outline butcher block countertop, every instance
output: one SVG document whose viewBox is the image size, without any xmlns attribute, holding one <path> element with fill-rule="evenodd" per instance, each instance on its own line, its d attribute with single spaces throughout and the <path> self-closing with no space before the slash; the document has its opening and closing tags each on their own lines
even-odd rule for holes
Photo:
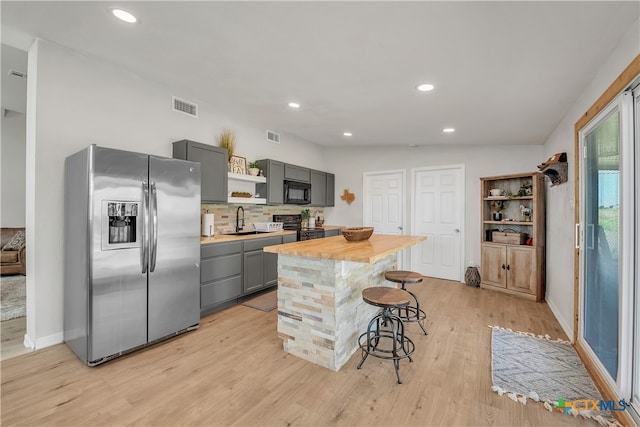
<svg viewBox="0 0 640 427">
<path fill-rule="evenodd" d="M 368 240 L 357 242 L 349 242 L 342 236 L 337 236 L 321 239 L 302 241 L 264 247 L 265 252 L 297 256 L 346 261 L 372 263 L 385 257 L 416 244 L 427 238 L 423 236 L 416 236 L 373 234 Z"/>
<path fill-rule="evenodd" d="M 242 235 L 223 234 L 219 234 L 209 237 L 201 236 L 201 244 L 217 243 L 239 241 L 250 239 L 262 238 L 287 235 L 296 234 L 296 230 L 282 230 L 284 231 L 271 232 L 257 233 Z"/>
</svg>

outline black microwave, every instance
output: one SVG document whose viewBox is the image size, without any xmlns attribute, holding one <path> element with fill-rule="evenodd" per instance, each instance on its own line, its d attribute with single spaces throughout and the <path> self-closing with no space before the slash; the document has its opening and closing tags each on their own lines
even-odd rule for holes
<svg viewBox="0 0 640 427">
<path fill-rule="evenodd" d="M 298 204 L 302 205 L 311 203 L 311 185 L 307 183 L 295 181 L 290 181 L 284 180 L 284 204 Z"/>
</svg>

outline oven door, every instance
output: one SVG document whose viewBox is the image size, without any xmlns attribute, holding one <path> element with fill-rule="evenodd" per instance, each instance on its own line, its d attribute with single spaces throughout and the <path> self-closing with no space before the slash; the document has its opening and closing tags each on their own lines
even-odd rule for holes
<svg viewBox="0 0 640 427">
<path fill-rule="evenodd" d="M 284 181 L 284 204 L 298 204 L 300 205 L 309 204 L 311 200 L 311 185 L 307 183 L 298 182 L 292 181 Z"/>
</svg>

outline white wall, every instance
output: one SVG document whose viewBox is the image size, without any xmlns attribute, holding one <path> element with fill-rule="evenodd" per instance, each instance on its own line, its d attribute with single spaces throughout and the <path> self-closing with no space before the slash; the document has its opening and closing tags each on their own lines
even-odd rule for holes
<svg viewBox="0 0 640 427">
<path fill-rule="evenodd" d="M 238 139 L 236 153 L 250 160 L 272 158 L 323 170 L 321 147 L 284 135 L 280 146 L 265 142 L 265 130 L 214 111 L 192 94 L 177 93 L 171 89 L 146 80 L 121 69 L 44 41 L 36 41 L 30 50 L 29 58 L 27 154 L 29 158 L 27 166 L 27 209 L 28 245 L 31 249 L 27 278 L 27 339 L 37 348 L 61 341 L 63 328 L 63 227 L 64 161 L 67 156 L 92 144 L 171 157 L 171 142 L 185 138 L 217 146 L 216 137 L 224 127 L 228 127 L 236 131 Z M 198 119 L 170 110 L 172 95 L 198 103 L 200 108 Z"/>
<path fill-rule="evenodd" d="M 545 160 L 541 145 L 529 146 L 455 146 L 435 145 L 413 148 L 408 147 L 390 148 L 333 148 L 325 150 L 326 162 L 326 170 L 336 174 L 336 207 L 325 209 L 325 220 L 327 224 L 354 226 L 363 225 L 363 207 L 362 203 L 363 185 L 363 172 L 369 172 L 405 169 L 407 178 L 407 201 L 406 212 L 410 213 L 411 169 L 417 167 L 465 164 L 465 265 L 480 264 L 480 177 L 536 171 L 538 164 Z M 350 205 L 339 198 L 345 188 L 356 195 L 354 202 Z M 410 224 L 406 224 L 405 229 L 410 233 Z"/>
<path fill-rule="evenodd" d="M 12 111 L 8 111 L 5 115 L 2 111 L 1 128 L 1 147 L 0 156 L 1 162 L 0 166 L 1 174 L 1 194 L 0 227 L 25 227 L 25 183 L 26 167 L 25 162 L 26 148 L 26 121 L 25 114 Z"/>
<path fill-rule="evenodd" d="M 544 145 L 545 159 L 558 152 L 567 152 L 569 165 L 568 183 L 548 188 L 547 195 L 547 281 L 546 300 L 568 336 L 573 340 L 574 292 L 574 208 L 575 193 L 574 189 L 575 173 L 574 125 L 640 52 L 640 19 L 629 29 L 624 38 L 606 61 L 601 65 L 596 76 L 570 109 Z"/>
<path fill-rule="evenodd" d="M 0 50 L 2 59 L 1 64 L 2 73 L 1 82 L 1 123 L 0 180 L 1 184 L 0 211 L 0 227 L 25 227 L 25 183 L 26 119 L 25 115 L 26 97 L 26 79 L 8 75 L 10 69 L 27 73 L 27 53 L 21 50 L 3 44 Z"/>
</svg>

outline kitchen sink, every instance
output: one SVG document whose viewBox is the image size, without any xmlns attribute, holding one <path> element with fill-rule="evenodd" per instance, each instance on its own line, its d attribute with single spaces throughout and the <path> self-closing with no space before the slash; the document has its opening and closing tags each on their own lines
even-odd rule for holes
<svg viewBox="0 0 640 427">
<path fill-rule="evenodd" d="M 232 235 L 243 235 L 258 234 L 259 232 L 255 230 L 251 230 L 253 231 L 242 231 L 227 233 L 225 234 Z"/>
</svg>

